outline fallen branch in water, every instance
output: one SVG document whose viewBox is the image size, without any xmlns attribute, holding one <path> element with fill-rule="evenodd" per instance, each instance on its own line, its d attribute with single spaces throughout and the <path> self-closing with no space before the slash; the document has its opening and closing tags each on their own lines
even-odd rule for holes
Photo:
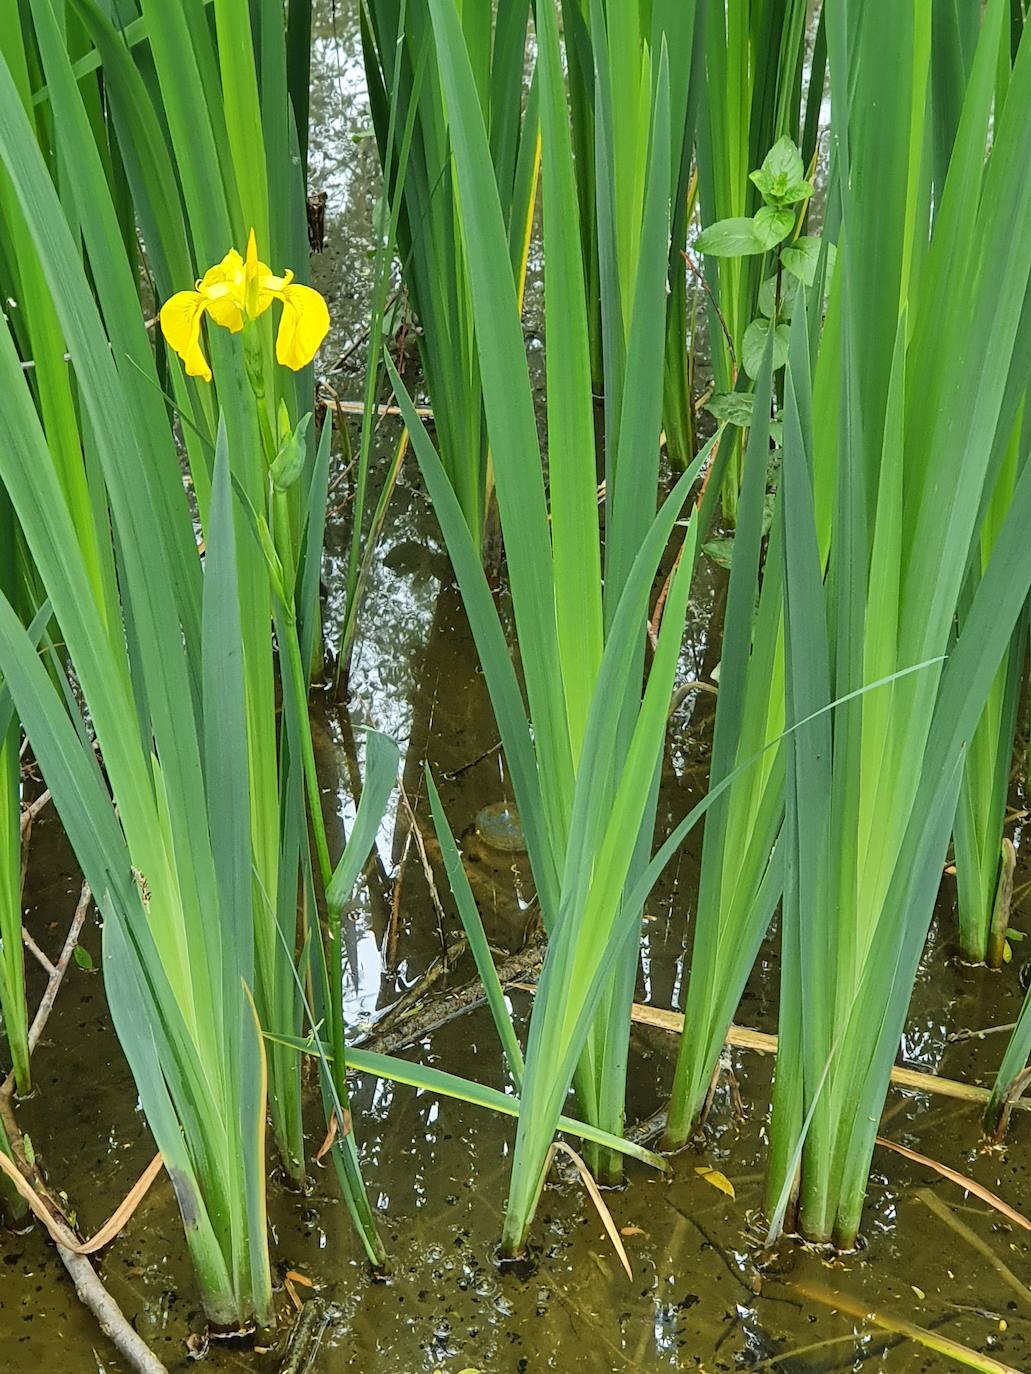
<svg viewBox="0 0 1031 1374">
<path fill-rule="evenodd" d="M 62 1207 L 35 1173 L 35 1187 L 23 1170 L 6 1155 L 0 1151 L 0 1167 L 57 1246 L 76 1256 L 87 1256 L 96 1253 L 116 1238 L 136 1210 L 163 1167 L 162 1155 L 156 1155 L 137 1182 L 104 1225 L 88 1241 L 80 1242 L 67 1224 Z M 0 1105 L 0 1117 L 8 1134 L 20 1137 L 16 1120 L 10 1110 Z M 4 1093 L 4 1099 L 9 1105 L 9 1097 Z M 31 1169 L 26 1155 L 24 1163 Z"/>
<path fill-rule="evenodd" d="M 35 1050 L 51 1013 L 58 992 L 79 940 L 91 901 L 91 893 L 88 885 L 83 883 L 78 903 L 58 961 L 52 967 L 47 986 L 41 999 L 28 1034 L 28 1042 L 30 1053 Z"/>
<path fill-rule="evenodd" d="M 402 780 L 399 780 L 400 798 L 409 823 L 409 834 L 414 838 L 421 865 L 437 918 L 438 930 L 443 961 L 446 967 L 448 961 L 448 948 L 445 930 L 447 919 L 437 888 L 432 865 L 429 859 L 424 839 Z"/>
<path fill-rule="evenodd" d="M 921 1071 L 894 1066 L 891 1073 L 891 1082 L 893 1086 L 986 1106 L 992 1096 L 988 1089 Z M 681 1013 L 634 1003 L 631 1016 L 634 1022 L 678 1034 L 682 1031 L 684 1018 Z M 732 1025 L 726 1037 L 726 1044 L 766 1054 L 777 1053 L 777 1036 Z M 1019 1100 L 1012 1105 L 1018 1110 L 1031 1110 L 1031 1102 Z"/>
<path fill-rule="evenodd" d="M 316 1358 L 325 1333 L 333 1318 L 333 1310 L 321 1297 L 313 1297 L 303 1304 L 288 1338 L 286 1350 L 278 1374 L 308 1374 Z"/>
<path fill-rule="evenodd" d="M 85 1252 L 105 1244 L 117 1234 L 143 1197 L 160 1168 L 160 1156 L 153 1162 L 128 1197 L 92 1241 L 83 1245 L 70 1228 L 63 1207 L 26 1156 L 23 1137 L 13 1110 L 14 1079 L 10 1074 L 0 1089 L 0 1118 L 7 1134 L 14 1162 L 3 1156 L 0 1165 L 48 1232 L 82 1303 L 92 1312 L 99 1326 L 128 1365 L 141 1374 L 168 1374 L 165 1366 L 133 1328 L 96 1273 Z M 85 882 L 58 962 L 50 965 L 49 980 L 30 1029 L 30 1049 L 35 1047 L 48 1020 L 78 939 L 92 896 Z"/>
<path fill-rule="evenodd" d="M 23 1139 L 12 1108 L 12 1088 L 5 1085 L 0 1091 L 0 1113 L 17 1167 L 3 1156 L 5 1170 L 37 1216 L 42 1220 L 81 1301 L 93 1314 L 100 1328 L 129 1365 L 140 1374 L 167 1374 L 166 1368 L 134 1329 L 104 1285 L 83 1250 L 90 1247 L 81 1244 L 72 1233 L 60 1203 L 29 1162 L 25 1153 Z M 150 1183 L 155 1163 L 160 1163 L 160 1156 L 132 1191 L 141 1194 L 127 1211 L 132 1212 Z M 98 1237 L 108 1230 L 127 1206 L 128 1199 L 91 1244 L 98 1249 Z M 127 1214 L 101 1242 L 111 1240 L 127 1219 Z M 39 1213 L 44 1209 L 50 1214 L 45 1220 Z"/>
<path fill-rule="evenodd" d="M 482 983 L 477 979 L 459 988 L 434 997 L 382 1035 L 374 1028 L 366 1035 L 355 1039 L 354 1047 L 385 1054 L 393 1054 L 410 1046 L 457 1017 L 483 1004 L 486 998 Z M 524 986 L 520 981 L 540 967 L 544 956 L 543 943 L 533 943 L 497 964 L 497 973 L 502 986 Z"/>
<path fill-rule="evenodd" d="M 429 997 L 434 986 L 448 974 L 468 948 L 468 942 L 463 936 L 448 945 L 444 954 L 436 957 L 419 980 L 404 992 L 397 1001 L 387 1008 L 377 1021 L 374 1028 L 377 1038 L 387 1035 L 393 1027 L 408 1018 L 414 1010 Z"/>
<path fill-rule="evenodd" d="M 1012 1032 L 1018 1023 L 1014 1022 L 996 1025 L 978 1029 L 962 1029 L 958 1031 L 949 1033 L 946 1038 L 948 1043 L 957 1043 L 968 1040 L 981 1040 L 991 1035 Z"/>
</svg>

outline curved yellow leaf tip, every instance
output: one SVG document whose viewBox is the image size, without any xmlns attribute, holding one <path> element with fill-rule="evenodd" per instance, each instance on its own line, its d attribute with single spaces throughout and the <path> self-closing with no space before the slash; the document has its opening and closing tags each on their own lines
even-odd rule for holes
<svg viewBox="0 0 1031 1374">
<path fill-rule="evenodd" d="M 201 326 L 205 315 L 212 322 L 235 333 L 265 312 L 275 299 L 283 304 L 276 344 L 277 362 L 297 371 L 311 363 L 329 329 L 329 311 L 323 296 L 314 289 L 295 282 L 291 269 L 278 276 L 259 258 L 254 230 L 250 230 L 245 257 L 232 247 L 221 261 L 208 269 L 192 290 L 177 292 L 161 307 L 160 322 L 164 338 L 183 361 L 187 374 L 211 381 L 212 374 L 201 344 Z"/>
</svg>

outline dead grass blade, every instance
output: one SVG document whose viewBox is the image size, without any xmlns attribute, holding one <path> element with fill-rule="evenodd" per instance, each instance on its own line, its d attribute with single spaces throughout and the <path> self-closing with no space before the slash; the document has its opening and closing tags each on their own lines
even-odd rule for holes
<svg viewBox="0 0 1031 1374">
<path fill-rule="evenodd" d="M 1031 1304 L 1031 1290 L 1013 1272 L 982 1238 L 953 1213 L 952 1209 L 929 1189 L 920 1189 L 915 1195 L 927 1208 L 990 1264 L 1025 1305 Z"/>
<path fill-rule="evenodd" d="M 600 1217 L 606 1232 L 628 1277 L 633 1280 L 633 1272 L 626 1250 L 614 1221 L 596 1182 L 580 1156 L 563 1140 L 555 1140 L 555 1149 L 563 1152 L 573 1161 L 588 1193 Z"/>
<path fill-rule="evenodd" d="M 7 1176 L 33 1213 L 47 1230 L 54 1242 L 75 1255 L 87 1256 L 95 1253 L 111 1242 L 125 1226 L 142 1201 L 163 1167 L 163 1157 L 159 1154 L 155 1155 L 145 1171 L 108 1220 L 88 1241 L 80 1242 L 66 1225 L 54 1216 L 43 1199 L 27 1180 L 14 1162 L 0 1151 L 0 1169 Z"/>
<path fill-rule="evenodd" d="M 789 1286 L 800 1295 L 843 1313 L 859 1321 L 868 1322 L 884 1330 L 900 1335 L 961 1364 L 986 1374 L 1022 1374 L 1013 1367 L 951 1339 L 899 1318 L 868 1309 L 860 1302 L 835 1290 L 827 1289 L 817 1284 L 793 1283 Z"/>
<path fill-rule="evenodd" d="M 876 1139 L 877 1144 L 901 1155 L 936 1172 L 979 1198 L 1019 1227 L 1031 1232 L 1031 1221 L 1018 1212 L 985 1187 L 969 1177 L 929 1157 L 878 1135 Z"/>
</svg>

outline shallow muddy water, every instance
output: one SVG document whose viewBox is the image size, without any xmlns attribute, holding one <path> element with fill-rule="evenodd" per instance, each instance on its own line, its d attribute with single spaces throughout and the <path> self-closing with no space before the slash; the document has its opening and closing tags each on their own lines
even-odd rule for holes
<svg viewBox="0 0 1031 1374">
<path fill-rule="evenodd" d="M 837 1289 L 862 1307 L 916 1322 L 1022 1369 L 1031 1369 L 1031 1278 L 1031 1237 L 949 1182 L 883 1148 L 876 1151 L 861 1252 L 833 1263 L 795 1246 L 764 1255 L 759 1227 L 771 1061 L 747 1050 L 729 1056 L 743 1113 L 723 1082 L 704 1143 L 677 1158 L 667 1179 L 631 1163 L 625 1188 L 606 1197 L 631 1259 L 634 1279 L 625 1276 L 578 1181 L 553 1171 L 534 1229 L 532 1262 L 521 1272 L 501 1271 L 494 1260 L 515 1125 L 465 1105 L 380 1081 L 356 1081 L 353 1107 L 366 1176 L 393 1265 L 388 1282 L 370 1280 L 331 1172 L 313 1168 L 312 1190 L 301 1198 L 273 1180 L 270 1190 L 278 1311 L 289 1322 L 288 1270 L 305 1276 L 334 1310 L 314 1371 L 372 1374 L 676 1371 L 776 1370 L 783 1374 L 860 1370 L 907 1374 L 953 1368 L 943 1357 L 834 1312 L 811 1292 Z M 365 722 L 394 735 L 404 751 L 404 782 L 435 860 L 420 802 L 423 760 L 433 767 L 493 944 L 514 951 L 536 928 L 532 884 L 524 856 L 486 843 L 476 824 L 482 808 L 510 801 L 490 709 L 446 554 L 413 463 L 403 468 L 364 610 L 347 705 L 324 693 L 314 703 L 327 815 L 349 827 Z M 108 1017 L 99 974 L 72 967 L 34 1061 L 38 1091 L 17 1110 L 39 1156 L 89 1234 L 110 1214 L 154 1151 Z M 353 5 L 324 1 L 317 34 L 312 186 L 329 192 L 326 252 L 316 271 L 335 318 L 331 362 L 359 341 L 369 283 L 368 236 L 377 190 Z M 349 1029 L 358 1037 L 425 974 L 460 927 L 438 864 L 441 920 L 395 797 L 355 914 L 355 962 L 347 992 Z M 124 1371 L 75 1296 L 54 1251 L 36 1230 L 0 1233 L 0 1369 L 11 1373 Z M 906 1065 L 983 1084 L 996 1069 L 1003 1037 L 949 1043 L 950 1030 L 1012 1022 L 1022 998 L 1013 965 L 1000 974 L 962 968 L 954 959 L 951 879 L 947 879 L 902 1048 Z M 201 1325 L 171 1191 L 163 1177 L 98 1265 L 113 1294 L 171 1371 L 190 1369 L 185 1338 Z M 945 1098 L 892 1091 L 881 1133 L 971 1175 L 1020 1210 L 1031 1212 L 1031 1116 L 1018 1114 L 1005 1152 L 980 1152 L 977 1111 Z M 662 1008 L 677 1006 L 697 882 L 698 836 L 691 839 L 652 896 L 645 928 L 638 1000 Z M 26 917 L 34 937 L 51 952 L 61 944 L 80 884 L 54 815 L 43 813 L 33 835 Z M 712 698 L 694 695 L 678 713 L 665 762 L 659 826 L 678 820 L 704 788 Z M 428 1036 L 410 1052 L 425 1062 L 503 1087 L 502 1059 L 488 1013 L 480 1007 Z M 663 1103 L 676 1046 L 666 1031 L 634 1027 L 627 1116 L 644 1119 Z M 690 612 L 681 675 L 706 679 L 717 661 L 722 575 L 707 568 Z M 772 932 L 746 991 L 738 1022 L 763 1031 L 776 1029 L 776 931 Z M 349 503 L 347 477 L 337 473 L 327 567 L 328 641 L 338 629 Z M 212 1371 L 277 1371 L 283 1351 L 213 1343 L 206 1364 Z M 346 364 L 328 378 L 343 398 L 359 395 L 359 375 Z M 312 1093 L 308 1143 L 313 1154 L 324 1132 Z M 466 957 L 437 988 L 469 982 L 474 970 Z M 698 1174 L 714 1167 L 733 1185 L 733 1198 Z M 99 963 L 99 935 L 92 917 L 83 941 Z M 525 1019 L 529 995 L 513 991 L 515 1013 Z M 1031 922 L 1026 900 L 1013 923 Z M 290 1280 L 302 1300 L 314 1290 Z"/>
</svg>

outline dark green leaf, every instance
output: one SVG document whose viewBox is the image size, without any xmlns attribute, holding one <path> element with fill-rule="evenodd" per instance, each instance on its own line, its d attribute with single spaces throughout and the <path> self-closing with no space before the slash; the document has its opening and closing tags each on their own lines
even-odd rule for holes
<svg viewBox="0 0 1031 1374">
<path fill-rule="evenodd" d="M 790 322 L 799 280 L 795 277 L 781 274 L 779 308 L 777 300 L 777 276 L 773 275 L 764 281 L 759 290 L 758 303 L 761 313 L 768 319 L 772 320 L 776 314 L 780 323 Z"/>
</svg>

